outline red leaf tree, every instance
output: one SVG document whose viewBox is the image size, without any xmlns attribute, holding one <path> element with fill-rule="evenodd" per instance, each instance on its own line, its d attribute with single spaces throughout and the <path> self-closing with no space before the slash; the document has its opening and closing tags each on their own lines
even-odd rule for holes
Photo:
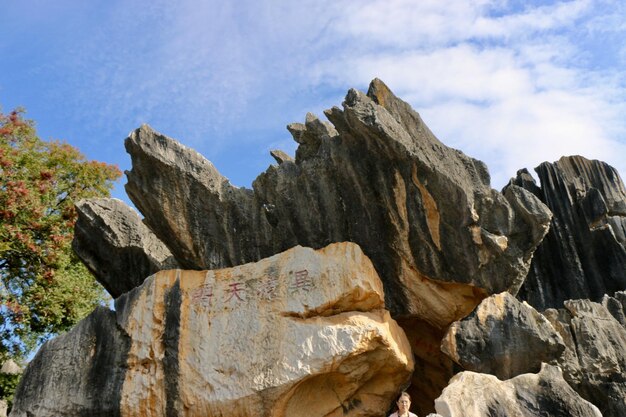
<svg viewBox="0 0 626 417">
<path fill-rule="evenodd" d="M 74 203 L 83 198 L 108 196 L 115 180 L 122 174 L 117 167 L 96 161 L 88 161 L 76 148 L 59 141 L 44 141 L 38 138 L 33 121 L 24 119 L 22 109 L 6 114 L 0 113 L 0 363 L 10 357 L 20 360 L 45 339 L 72 326 L 106 298 L 104 291 L 72 252 L 71 245 L 76 214 Z"/>
</svg>

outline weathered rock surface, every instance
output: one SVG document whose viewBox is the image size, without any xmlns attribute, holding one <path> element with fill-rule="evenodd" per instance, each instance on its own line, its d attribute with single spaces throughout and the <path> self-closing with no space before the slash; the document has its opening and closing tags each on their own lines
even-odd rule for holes
<svg viewBox="0 0 626 417">
<path fill-rule="evenodd" d="M 19 388 L 11 417 L 37 416 L 265 416 L 269 417 L 376 416 L 382 415 L 402 386 L 407 383 L 413 368 L 413 360 L 406 336 L 384 308 L 382 284 L 372 264 L 356 244 L 338 243 L 317 251 L 300 246 L 253 264 L 212 271 L 162 271 L 150 277 L 141 286 L 116 299 L 116 313 L 101 307 L 71 331 L 45 344 L 31 363 Z"/>
<path fill-rule="evenodd" d="M 518 295 L 540 310 L 550 307 L 560 308 L 565 300 L 586 298 L 599 302 L 605 294 L 611 295 L 618 291 L 626 289 L 626 189 L 617 171 L 606 163 L 595 160 L 588 160 L 580 156 L 562 157 L 555 163 L 544 163 L 535 169 L 541 182 L 541 187 L 537 186 L 527 170 L 521 170 L 511 182 L 532 192 L 549 207 L 554 214 L 548 234 L 535 253 L 528 276 Z"/>
<path fill-rule="evenodd" d="M 601 303 L 613 316 L 622 326 L 626 328 L 626 291 L 621 291 L 615 293 L 613 297 L 606 295 L 602 298 Z"/>
<path fill-rule="evenodd" d="M 562 417 L 603 417 L 596 407 L 579 396 L 565 381 L 558 367 L 544 364 L 539 374 L 523 374 L 505 381 L 501 381 L 494 376 L 467 371 L 457 374 L 435 403 L 436 410 L 442 417 L 534 417 L 539 416 Z"/>
<path fill-rule="evenodd" d="M 121 387 L 124 380 L 126 361 L 130 345 L 130 339 L 116 323 L 115 313 L 103 307 L 99 307 L 69 332 L 46 342 L 26 368 L 14 397 L 14 401 L 10 416 L 18 417 L 45 416 L 58 416 L 77 417 L 81 416 L 108 417 L 120 416 Z"/>
<path fill-rule="evenodd" d="M 563 339 L 547 319 L 528 304 L 519 302 L 515 297 L 508 293 L 502 293 L 487 298 L 466 318 L 451 325 L 441 343 L 441 350 L 466 370 L 491 374 L 503 380 L 522 374 L 539 372 L 543 362 L 547 363 L 558 359 L 566 348 Z"/>
<path fill-rule="evenodd" d="M 121 201 L 116 199 L 101 198 L 80 201 L 76 206 L 78 214 L 73 245 L 74 250 L 88 268 L 111 295 L 115 298 L 141 284 L 145 278 L 160 270 L 177 268 L 178 264 L 165 244 L 158 239 L 142 222 L 137 213 Z"/>
<path fill-rule="evenodd" d="M 550 309 L 544 313 L 562 335 L 567 347 L 566 352 L 558 361 L 564 372 L 564 377 L 582 396 L 596 405 L 605 417 L 615 417 L 626 416 L 626 330 L 602 305 L 586 300 L 571 300 L 565 302 L 565 309 L 560 310 Z"/>
<path fill-rule="evenodd" d="M 381 81 L 373 80 L 367 95 L 350 89 L 341 109 L 335 107 L 325 112 L 331 124 L 308 113 L 305 124 L 295 123 L 287 127 L 299 145 L 294 162 L 284 155 L 273 152 L 280 165 L 272 166 L 253 183 L 253 190 L 234 187 L 201 155 L 144 125 L 132 133 L 125 142 L 132 159 L 126 190 L 151 230 L 168 246 L 182 267 L 190 269 L 208 269 L 232 266 L 258 260 L 297 245 L 319 248 L 332 242 L 347 241 L 358 243 L 372 260 L 385 286 L 387 307 L 396 315 L 414 315 L 441 329 L 470 312 L 485 295 L 508 290 L 516 292 L 526 275 L 534 249 L 548 230 L 550 211 L 534 195 L 519 187 L 510 186 L 503 195 L 490 188 L 488 171 L 484 164 L 442 144 L 434 136 L 411 107 L 393 95 Z"/>
</svg>

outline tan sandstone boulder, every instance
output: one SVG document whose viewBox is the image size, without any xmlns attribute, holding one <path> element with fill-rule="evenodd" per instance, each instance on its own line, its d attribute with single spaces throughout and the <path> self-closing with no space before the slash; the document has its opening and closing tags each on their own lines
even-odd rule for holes
<svg viewBox="0 0 626 417">
<path fill-rule="evenodd" d="M 269 417 L 376 416 L 383 415 L 397 393 L 408 381 L 414 365 L 408 341 L 404 333 L 384 308 L 382 285 L 370 261 L 354 243 L 338 243 L 319 250 L 298 247 L 255 263 L 216 271 L 162 271 L 147 279 L 143 285 L 117 299 L 115 315 L 96 311 L 70 332 L 44 345 L 27 370 L 17 394 L 12 416 L 25 416 L 29 412 L 39 416 L 117 415 L 122 416 L 265 416 Z M 118 378 L 99 379 L 92 370 L 111 366 L 106 375 L 118 374 Z M 75 344 L 78 339 L 96 342 Z"/>
</svg>

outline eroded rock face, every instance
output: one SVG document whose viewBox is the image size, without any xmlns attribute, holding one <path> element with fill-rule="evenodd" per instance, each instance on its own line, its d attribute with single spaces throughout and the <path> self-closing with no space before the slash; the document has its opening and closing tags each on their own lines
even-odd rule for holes
<svg viewBox="0 0 626 417">
<path fill-rule="evenodd" d="M 436 410 L 442 417 L 534 417 L 544 415 L 554 417 L 603 417 L 596 407 L 579 396 L 565 381 L 558 367 L 544 364 L 539 374 L 523 374 L 503 382 L 494 376 L 466 371 L 458 374 L 451 380 L 449 385 L 435 403 Z"/>
<path fill-rule="evenodd" d="M 564 372 L 565 378 L 582 396 L 596 405 L 605 417 L 616 417 L 626 415 L 626 330 L 603 305 L 586 300 L 570 300 L 565 302 L 565 309 L 561 310 L 548 309 L 545 314 L 553 323 L 555 328 L 560 332 L 567 346 L 566 352 L 558 361 Z"/>
<path fill-rule="evenodd" d="M 332 242 L 347 241 L 358 243 L 372 260 L 384 283 L 387 305 L 393 314 L 417 316 L 440 329 L 469 313 L 485 295 L 507 290 L 516 292 L 526 275 L 534 249 L 547 231 L 551 213 L 534 195 L 519 187 L 510 186 L 503 195 L 490 188 L 488 171 L 484 164 L 442 144 L 434 136 L 411 107 L 393 95 L 381 81 L 373 80 L 367 95 L 350 89 L 341 109 L 335 107 L 325 113 L 331 123 L 323 122 L 309 113 L 304 124 L 294 123 L 287 127 L 299 145 L 294 161 L 274 151 L 279 165 L 271 167 L 257 178 L 251 190 L 233 187 L 209 162 L 196 152 L 144 126 L 132 133 L 125 142 L 133 164 L 126 189 L 131 199 L 145 217 L 145 222 L 169 248 L 183 268 L 208 269 L 232 266 L 258 260 L 297 245 L 319 248 Z"/>
<path fill-rule="evenodd" d="M 81 200 L 76 206 L 78 214 L 73 244 L 73 249 L 83 262 L 110 294 L 115 298 L 141 284 L 145 278 L 160 270 L 177 268 L 178 264 L 165 244 L 158 239 L 142 222 L 137 213 L 120 200 L 108 198 Z"/>
<path fill-rule="evenodd" d="M 626 189 L 616 170 L 604 162 L 586 159 L 580 156 L 570 156 L 553 163 L 544 163 L 535 169 L 541 182 L 541 187 L 537 186 L 527 170 L 521 170 L 511 182 L 532 192 L 547 205 L 554 214 L 548 234 L 535 253 L 528 276 L 519 293 L 519 297 L 541 310 L 551 307 L 560 308 L 565 300 L 586 298 L 599 302 L 605 294 L 612 295 L 617 291 L 626 289 Z"/>
<path fill-rule="evenodd" d="M 69 332 L 46 342 L 26 368 L 14 397 L 14 401 L 10 417 L 51 416 L 81 417 L 87 415 L 97 417 L 113 417 L 120 416 L 121 387 L 124 380 L 126 363 L 130 345 L 130 338 L 116 323 L 115 313 L 104 307 L 99 307 Z"/>
<path fill-rule="evenodd" d="M 378 416 L 383 414 L 401 387 L 407 383 L 413 368 L 413 360 L 406 336 L 384 308 L 382 285 L 372 264 L 355 244 L 339 242 L 318 251 L 299 247 L 252 264 L 214 271 L 162 271 L 150 277 L 141 286 L 116 299 L 116 313 L 100 308 L 68 333 L 45 344 L 27 369 L 11 415 L 16 417 L 35 416 L 227 416 L 308 417 L 336 415 L 349 416 Z M 106 381 L 97 379 L 106 374 Z"/>
<path fill-rule="evenodd" d="M 621 325 L 626 328 L 626 291 L 621 291 L 615 293 L 613 297 L 606 295 L 602 298 L 601 304 L 606 308 Z"/>
<path fill-rule="evenodd" d="M 451 325 L 441 343 L 441 350 L 466 370 L 494 375 L 500 379 L 508 379 L 521 374 L 539 372 L 543 362 L 550 362 L 558 359 L 566 348 L 562 338 L 547 319 L 528 304 L 519 302 L 515 297 L 508 293 L 502 293 L 487 298 L 466 318 Z"/>
</svg>

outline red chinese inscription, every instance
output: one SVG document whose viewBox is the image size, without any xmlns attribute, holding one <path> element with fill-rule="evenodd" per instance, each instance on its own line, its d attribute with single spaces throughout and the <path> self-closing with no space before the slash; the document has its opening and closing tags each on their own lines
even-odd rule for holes
<svg viewBox="0 0 626 417">
<path fill-rule="evenodd" d="M 234 283 L 228 284 L 228 289 L 226 289 L 226 295 L 225 302 L 228 302 L 232 300 L 237 301 L 245 301 L 242 297 L 245 293 L 245 288 L 241 287 L 244 284 L 240 282 L 236 282 Z"/>
<path fill-rule="evenodd" d="M 210 306 L 211 302 L 211 298 L 213 297 L 213 287 L 209 284 L 205 284 L 200 287 L 193 290 L 191 294 L 191 304 L 201 304 L 206 306 Z"/>
<path fill-rule="evenodd" d="M 272 299 L 276 296 L 278 287 L 278 280 L 277 276 L 273 275 L 271 276 L 265 276 L 263 280 L 262 280 L 257 288 L 257 294 L 261 299 L 268 300 Z"/>
<path fill-rule="evenodd" d="M 309 274 L 308 270 L 302 270 L 296 271 L 292 280 L 290 288 L 294 290 L 302 289 L 308 291 L 313 287 L 313 279 Z"/>
</svg>

